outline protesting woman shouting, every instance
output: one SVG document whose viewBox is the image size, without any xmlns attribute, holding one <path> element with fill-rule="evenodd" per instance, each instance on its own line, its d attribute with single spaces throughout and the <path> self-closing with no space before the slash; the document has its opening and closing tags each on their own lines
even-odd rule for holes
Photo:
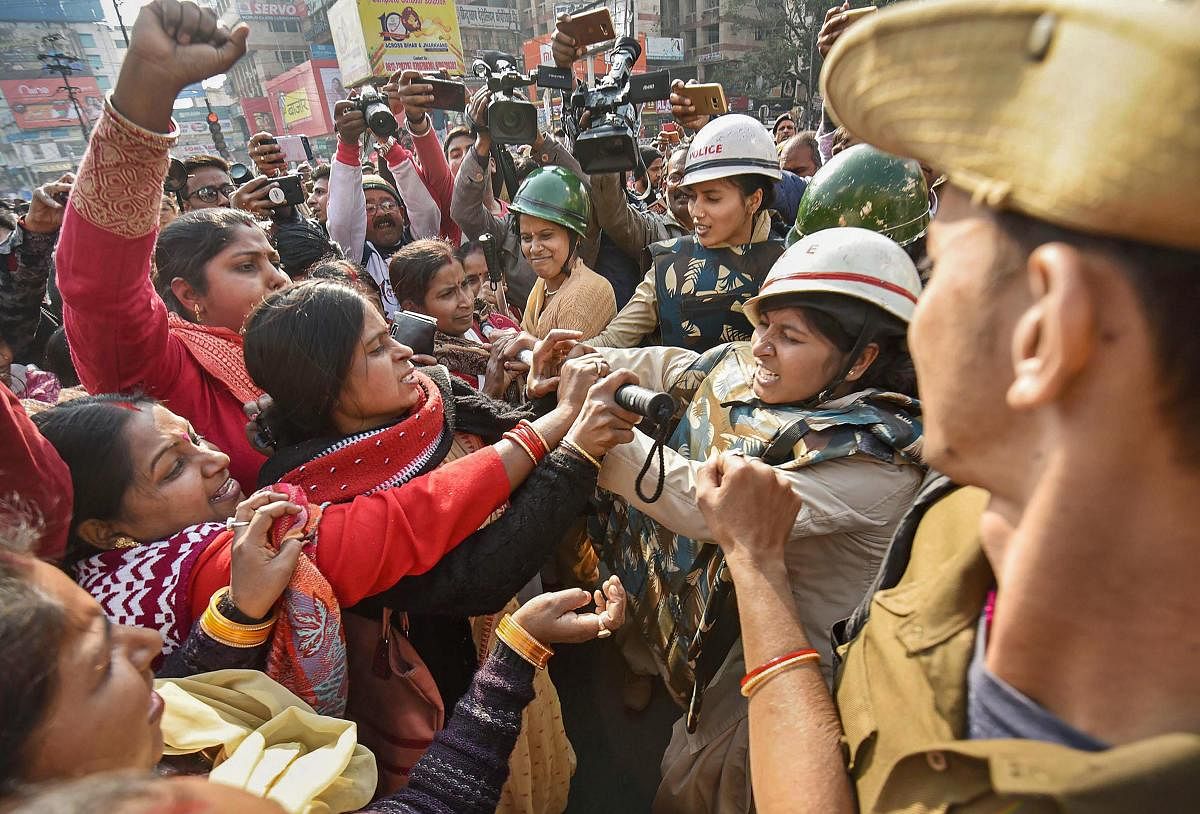
<svg viewBox="0 0 1200 814">
<path fill-rule="evenodd" d="M 253 484 L 263 458 L 246 440 L 242 404 L 261 396 L 242 365 L 240 330 L 247 314 L 264 296 L 288 283 L 266 234 L 248 213 L 226 208 L 212 208 L 182 216 L 157 235 L 163 182 L 177 130 L 170 117 L 174 100 L 183 87 L 226 71 L 244 52 L 248 28 L 213 30 L 209 39 L 177 41 L 175 31 L 209 23 L 196 5 L 171 1 L 152 6 L 152 14 L 140 16 L 114 92 L 92 134 L 65 217 L 57 255 L 58 282 L 64 302 L 64 321 L 80 381 L 92 393 L 140 390 L 167 401 L 231 457 L 230 470 L 236 481 Z"/>
<path fill-rule="evenodd" d="M 476 456 L 487 444 L 516 445 L 537 467 L 499 515 L 476 520 L 469 536 L 427 573 L 404 579 L 362 603 L 358 611 L 398 610 L 408 613 L 407 630 L 390 633 L 407 636 L 427 665 L 443 702 L 450 706 L 467 688 L 481 655 L 490 649 L 495 614 L 515 607 L 514 596 L 537 572 L 572 522 L 584 511 L 598 472 L 595 460 L 614 445 L 630 440 L 637 416 L 615 407 L 611 396 L 630 374 L 617 373 L 587 389 L 597 377 L 598 357 L 585 357 L 568 363 L 559 390 L 559 405 L 541 417 L 486 398 L 440 366 L 414 369 L 410 350 L 392 339 L 382 318 L 357 291 L 319 279 L 299 284 L 269 296 L 248 320 L 245 337 L 247 369 L 274 401 L 260 418 L 279 444 L 259 477 L 263 485 L 277 480 L 299 486 L 308 499 L 322 503 L 327 510 L 348 510 L 374 498 L 379 490 L 435 476 Z M 535 685 L 538 696 L 529 708 L 501 811 L 540 814 L 563 811 L 575 758 L 562 727 L 556 692 L 548 677 L 542 674 Z M 368 738 L 380 716 L 368 707 L 359 718 L 364 743 L 379 751 L 388 745 Z M 371 537 L 386 530 L 385 524 L 367 525 L 347 531 L 347 536 Z M 374 568 L 368 557 L 357 565 L 365 574 Z"/>
</svg>

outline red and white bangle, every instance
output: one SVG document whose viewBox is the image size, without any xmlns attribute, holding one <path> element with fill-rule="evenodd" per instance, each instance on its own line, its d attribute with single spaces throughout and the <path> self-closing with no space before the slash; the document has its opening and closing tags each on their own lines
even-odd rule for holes
<svg viewBox="0 0 1200 814">
<path fill-rule="evenodd" d="M 747 673 L 741 681 L 740 693 L 748 699 L 766 683 L 781 674 L 808 662 L 819 662 L 820 654 L 817 650 L 810 648 L 805 648 L 772 659 Z"/>
</svg>

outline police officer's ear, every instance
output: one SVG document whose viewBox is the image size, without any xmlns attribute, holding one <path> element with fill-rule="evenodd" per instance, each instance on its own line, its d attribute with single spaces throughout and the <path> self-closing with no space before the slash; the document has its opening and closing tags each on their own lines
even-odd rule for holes
<svg viewBox="0 0 1200 814">
<path fill-rule="evenodd" d="M 1081 373 L 1093 360 L 1096 350 L 1097 300 L 1098 292 L 1093 279 L 1089 285 L 1091 258 L 1074 247 L 1061 243 L 1039 245 L 1027 258 L 1025 272 L 1033 299 L 1016 322 L 1012 338 L 1012 355 L 1014 378 L 1007 394 L 1008 405 L 1017 410 L 1041 407 L 1062 399 Z"/>
</svg>

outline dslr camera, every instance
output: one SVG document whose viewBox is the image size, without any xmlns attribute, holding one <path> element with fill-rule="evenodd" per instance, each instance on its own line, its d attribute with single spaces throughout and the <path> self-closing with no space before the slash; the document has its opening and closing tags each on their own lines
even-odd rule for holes
<svg viewBox="0 0 1200 814">
<path fill-rule="evenodd" d="M 536 106 L 518 95 L 518 89 L 535 83 L 542 88 L 553 88 L 570 91 L 574 77 L 569 70 L 546 65 L 540 66 L 528 76 L 517 70 L 515 57 L 499 51 L 484 51 L 472 64 L 472 74 L 485 80 L 488 89 L 493 95 L 488 107 L 488 129 L 495 144 L 531 144 L 536 140 L 538 132 Z"/>
<path fill-rule="evenodd" d="M 640 161 L 637 138 L 640 127 L 640 104 L 670 98 L 670 72 L 663 70 L 634 75 L 631 70 L 641 54 L 641 48 L 636 39 L 621 36 L 607 56 L 609 69 L 606 75 L 597 80 L 594 89 L 581 86 L 574 91 L 564 109 L 568 133 L 574 138 L 574 154 L 585 173 L 621 172 L 635 169 Z M 585 111 L 591 113 L 587 127 L 581 129 L 579 124 Z"/>
<path fill-rule="evenodd" d="M 362 112 L 369 128 L 380 140 L 395 136 L 398 130 L 398 125 L 395 118 L 385 97 L 373 85 L 366 85 L 360 89 L 357 97 L 353 99 L 356 109 Z"/>
</svg>

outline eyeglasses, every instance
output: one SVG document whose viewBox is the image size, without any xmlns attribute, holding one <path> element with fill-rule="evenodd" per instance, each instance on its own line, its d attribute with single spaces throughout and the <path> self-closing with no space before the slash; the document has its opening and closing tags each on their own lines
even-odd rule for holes
<svg viewBox="0 0 1200 814">
<path fill-rule="evenodd" d="M 384 201 L 377 205 L 373 204 L 367 204 L 365 208 L 367 216 L 375 214 L 377 212 L 390 212 L 398 210 L 399 208 L 398 204 L 393 201 Z"/>
<path fill-rule="evenodd" d="M 219 186 L 206 186 L 199 188 L 188 195 L 187 198 L 197 197 L 202 201 L 206 203 L 212 203 L 218 200 L 219 196 L 224 196 L 228 201 L 237 187 L 232 184 L 226 184 Z"/>
</svg>

